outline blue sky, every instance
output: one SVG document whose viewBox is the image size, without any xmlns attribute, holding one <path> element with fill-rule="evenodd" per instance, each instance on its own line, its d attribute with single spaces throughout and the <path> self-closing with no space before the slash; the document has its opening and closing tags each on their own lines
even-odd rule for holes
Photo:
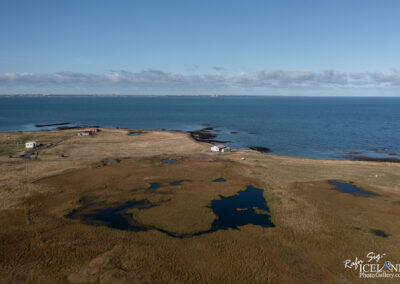
<svg viewBox="0 0 400 284">
<path fill-rule="evenodd" d="M 58 93 L 83 94 L 94 93 L 111 94 L 210 94 L 293 95 L 400 95 L 400 55 L 400 1 L 355 1 L 349 0 L 321 1 L 231 1 L 194 1 L 190 0 L 182 1 L 116 1 L 86 0 L 44 1 L 1 0 L 0 8 L 0 93 Z"/>
</svg>

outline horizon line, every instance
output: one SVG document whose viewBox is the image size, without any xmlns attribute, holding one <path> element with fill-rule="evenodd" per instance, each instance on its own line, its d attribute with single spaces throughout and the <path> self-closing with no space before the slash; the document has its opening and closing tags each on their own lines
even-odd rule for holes
<svg viewBox="0 0 400 284">
<path fill-rule="evenodd" d="M 0 94 L 0 98 L 9 97 L 290 97 L 294 98 L 299 97 L 337 98 L 353 97 L 360 98 L 400 98 L 400 95 L 337 95 L 282 95 L 247 95 L 237 94 L 239 95 L 231 94 L 206 94 L 192 95 L 170 94 L 161 95 L 159 94 L 151 94 L 147 95 L 143 94 L 47 94 L 33 93 L 31 94 Z"/>
</svg>

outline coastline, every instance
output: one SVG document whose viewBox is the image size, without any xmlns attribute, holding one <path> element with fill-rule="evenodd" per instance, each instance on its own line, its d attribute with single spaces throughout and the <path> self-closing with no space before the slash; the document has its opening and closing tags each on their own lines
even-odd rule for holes
<svg viewBox="0 0 400 284">
<path fill-rule="evenodd" d="M 184 133 L 189 135 L 191 139 L 199 143 L 206 143 L 210 146 L 218 144 L 223 144 L 232 141 L 222 140 L 218 140 L 218 133 L 214 131 L 216 127 L 210 126 L 206 126 L 200 129 L 187 131 L 176 129 L 138 129 L 114 127 L 112 128 L 104 128 L 99 126 L 79 125 L 72 124 L 68 122 L 61 123 L 52 123 L 40 125 L 36 130 L 32 130 L 26 131 L 22 130 L 16 131 L 4 131 L 0 133 L 5 134 L 10 133 L 35 133 L 57 131 L 63 131 L 70 130 L 75 131 L 81 129 L 90 128 L 117 129 L 130 131 L 143 132 L 160 131 Z M 237 148 L 231 147 L 232 151 L 253 151 L 271 156 L 298 159 L 306 159 L 324 161 L 343 161 L 360 162 L 383 163 L 400 163 L 400 158 L 390 157 L 374 157 L 359 155 L 361 153 L 353 153 L 351 152 L 342 158 L 333 159 L 325 158 L 317 158 L 283 155 L 276 154 L 267 146 L 261 145 L 255 146 L 252 145 L 245 148 Z M 48 129 L 40 129 L 45 128 L 48 126 L 56 128 Z M 395 152 L 392 156 L 399 156 Z"/>
<path fill-rule="evenodd" d="M 389 159 L 393 162 L 400 158 L 400 148 L 396 143 L 399 135 L 394 122 L 398 120 L 397 101 L 374 99 L 307 98 L 229 97 L 214 98 L 206 97 L 181 97 L 174 98 L 148 97 L 108 98 L 49 98 L 3 99 L 0 119 L 1 131 L 34 131 L 39 130 L 35 125 L 48 125 L 69 122 L 64 128 L 95 125 L 113 128 L 164 129 L 197 132 L 209 127 L 215 128 L 209 133 L 218 136 L 212 139 L 232 148 L 245 149 L 249 147 L 267 147 L 275 154 L 296 157 L 342 160 L 365 159 Z M 374 113 L 383 113 L 371 122 L 368 118 Z M 314 119 L 321 116 L 327 110 L 329 114 L 321 119 Z M 363 118 L 358 119 L 357 112 Z M 309 110 L 315 108 L 315 113 Z M 51 126 L 41 128 L 51 129 Z"/>
</svg>

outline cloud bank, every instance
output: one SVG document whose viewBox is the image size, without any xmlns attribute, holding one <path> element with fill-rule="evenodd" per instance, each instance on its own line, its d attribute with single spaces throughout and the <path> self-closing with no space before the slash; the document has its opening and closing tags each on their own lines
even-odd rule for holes
<svg viewBox="0 0 400 284">
<path fill-rule="evenodd" d="M 219 72 L 201 75 L 186 75 L 179 73 L 166 72 L 159 70 L 145 70 L 138 72 L 119 71 L 101 75 L 75 72 L 59 72 L 50 74 L 34 73 L 14 73 L 10 72 L 0 73 L 0 93 L 6 93 L 22 91 L 29 92 L 70 92 L 74 93 L 80 89 L 82 93 L 99 92 L 107 93 L 148 92 L 189 92 L 196 90 L 207 93 L 217 90 L 240 91 L 245 91 L 250 94 L 254 91 L 277 89 L 292 89 L 296 90 L 325 89 L 400 89 L 400 72 L 396 70 L 389 72 L 378 72 L 348 73 L 329 70 L 318 72 L 303 70 L 261 70 L 249 73 L 241 73 L 234 75 L 224 75 Z"/>
</svg>

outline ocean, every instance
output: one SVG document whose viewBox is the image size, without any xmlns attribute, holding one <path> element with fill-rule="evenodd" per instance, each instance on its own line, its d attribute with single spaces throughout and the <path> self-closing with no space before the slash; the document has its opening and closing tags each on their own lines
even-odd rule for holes
<svg viewBox="0 0 400 284">
<path fill-rule="evenodd" d="M 214 127 L 219 140 L 226 140 L 228 145 L 234 148 L 246 148 L 250 146 L 259 146 L 271 148 L 273 154 L 280 155 L 324 159 L 348 159 L 357 155 L 400 159 L 400 98 L 340 97 L 209 97 L 82 97 L 65 96 L 61 97 L 0 97 L 0 132 L 42 130 L 47 128 L 36 128 L 35 124 L 43 124 L 68 122 L 72 125 L 98 125 L 102 127 L 142 129 L 161 129 L 191 131 L 210 126 Z"/>
</svg>

